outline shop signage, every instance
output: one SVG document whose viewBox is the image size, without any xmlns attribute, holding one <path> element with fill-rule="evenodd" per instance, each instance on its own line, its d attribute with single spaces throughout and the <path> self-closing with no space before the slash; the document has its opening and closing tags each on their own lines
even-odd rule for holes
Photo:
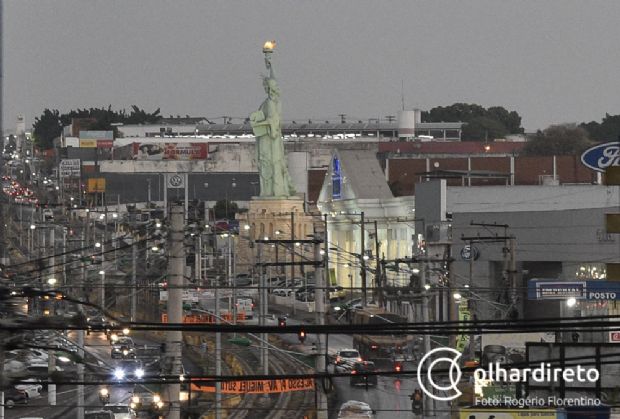
<svg viewBox="0 0 620 419">
<path fill-rule="evenodd" d="M 620 300 L 620 282 L 596 280 L 576 281 L 565 281 L 538 279 L 532 279 L 528 281 L 528 299 L 533 300 L 552 300 L 557 299 L 564 300 L 568 298 L 574 298 L 580 300 L 593 300 L 597 301 L 616 300 Z"/>
<path fill-rule="evenodd" d="M 604 172 L 609 167 L 616 166 L 620 166 L 620 140 L 602 144 L 590 148 L 583 153 L 581 157 L 581 160 L 584 165 L 598 172 Z"/>
</svg>

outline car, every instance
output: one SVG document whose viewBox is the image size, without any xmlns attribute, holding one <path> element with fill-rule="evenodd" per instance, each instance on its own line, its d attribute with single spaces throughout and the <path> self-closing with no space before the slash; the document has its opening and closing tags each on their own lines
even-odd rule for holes
<svg viewBox="0 0 620 419">
<path fill-rule="evenodd" d="M 252 278 L 249 274 L 245 273 L 246 274 L 238 274 L 235 276 L 234 283 L 235 286 L 248 286 L 252 284 Z"/>
<path fill-rule="evenodd" d="M 23 381 L 29 382 L 15 385 L 15 389 L 22 391 L 24 391 L 29 399 L 40 397 L 40 394 L 43 389 L 43 387 L 39 380 L 34 378 L 30 378 Z"/>
<path fill-rule="evenodd" d="M 145 370 L 143 365 L 141 361 L 136 359 L 125 359 L 118 362 L 114 368 L 113 373 L 115 379 L 119 380 L 123 380 L 129 378 L 142 379 L 145 374 Z"/>
<path fill-rule="evenodd" d="M 111 354 L 112 359 L 120 358 L 135 358 L 135 345 L 132 338 L 126 336 L 122 336 L 117 339 L 112 345 Z"/>
<path fill-rule="evenodd" d="M 137 417 L 135 412 L 129 405 L 121 404 L 106 404 L 103 408 L 104 410 L 111 411 L 114 415 L 114 419 L 133 419 Z"/>
<path fill-rule="evenodd" d="M 134 391 L 130 399 L 130 407 L 137 412 L 143 412 L 156 413 L 160 412 L 164 405 L 160 395 L 146 390 L 141 390 L 139 391 Z"/>
<path fill-rule="evenodd" d="M 356 362 L 363 362 L 362 358 L 358 350 L 354 349 L 341 349 L 336 352 L 334 363 L 337 370 L 347 370 L 352 369 L 353 364 Z"/>
<path fill-rule="evenodd" d="M 300 287 L 302 284 L 302 282 L 297 280 L 292 283 L 289 282 L 288 286 L 284 285 L 280 287 L 273 290 L 273 294 L 279 296 L 290 296 L 296 288 Z"/>
<path fill-rule="evenodd" d="M 377 374 L 372 374 L 368 375 L 368 373 L 372 373 L 376 372 L 376 368 L 374 363 L 369 361 L 354 362 L 351 370 L 350 381 L 350 385 L 353 386 L 361 385 L 368 386 L 377 386 L 378 382 Z"/>
<path fill-rule="evenodd" d="M 84 412 L 84 419 L 115 419 L 114 413 L 112 411 L 108 410 L 101 409 L 101 410 L 88 411 Z"/>
<path fill-rule="evenodd" d="M 14 388 L 9 388 L 4 391 L 4 406 L 9 409 L 13 407 L 17 404 L 28 404 L 28 397 L 26 392 L 22 390 L 18 390 Z"/>
<path fill-rule="evenodd" d="M 371 419 L 375 417 L 374 415 L 375 413 L 372 409 L 367 403 L 359 401 L 353 400 L 349 400 L 341 405 L 341 407 L 339 411 L 338 418 L 359 419 Z"/>
<path fill-rule="evenodd" d="M 307 286 L 302 286 L 297 289 L 295 293 L 295 296 L 297 300 L 304 301 L 304 297 L 305 298 L 310 295 L 311 291 L 313 293 L 315 289 L 315 285 L 305 285 Z"/>
</svg>

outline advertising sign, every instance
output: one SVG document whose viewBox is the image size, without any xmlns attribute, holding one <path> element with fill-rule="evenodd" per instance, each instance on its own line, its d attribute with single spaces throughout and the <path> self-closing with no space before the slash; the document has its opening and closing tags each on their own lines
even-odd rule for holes
<svg viewBox="0 0 620 419">
<path fill-rule="evenodd" d="M 150 160 L 154 161 L 165 160 L 203 160 L 207 158 L 208 154 L 208 143 L 133 143 L 133 155 L 135 160 Z"/>
<path fill-rule="evenodd" d="M 81 148 L 112 148 L 114 139 L 113 135 L 113 131 L 86 131 L 84 130 L 79 132 L 80 144 L 79 142 Z"/>
<path fill-rule="evenodd" d="M 620 141 L 614 141 L 608 143 L 600 144 L 590 148 L 583 153 L 581 157 L 581 160 L 584 165 L 598 172 L 604 172 L 609 167 L 616 166 L 620 166 Z"/>
<path fill-rule="evenodd" d="M 620 300 L 620 282 L 596 280 L 576 281 L 566 281 L 535 279 L 528 280 L 528 299 L 533 300 L 546 300 L 574 298 L 580 300 L 593 300 L 597 301 L 616 300 Z"/>
<path fill-rule="evenodd" d="M 87 192 L 90 193 L 94 193 L 105 192 L 106 186 L 106 182 L 105 178 L 90 178 L 89 180 L 88 178 L 87 188 Z"/>
<path fill-rule="evenodd" d="M 61 178 L 66 178 L 75 177 L 79 178 L 81 173 L 80 168 L 80 159 L 64 159 L 60 161 L 59 170 L 59 174 Z"/>
<path fill-rule="evenodd" d="M 284 378 L 286 379 L 263 380 L 253 380 L 225 381 L 221 382 L 221 393 L 226 394 L 260 394 L 277 393 L 297 391 L 310 390 L 314 390 L 314 379 L 308 378 Z M 197 383 L 191 382 L 191 391 L 210 392 L 215 392 L 215 383 Z"/>
</svg>

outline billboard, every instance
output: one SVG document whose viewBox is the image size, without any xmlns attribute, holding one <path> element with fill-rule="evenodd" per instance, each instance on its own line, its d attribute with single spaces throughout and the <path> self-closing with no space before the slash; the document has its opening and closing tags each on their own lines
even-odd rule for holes
<svg viewBox="0 0 620 419">
<path fill-rule="evenodd" d="M 87 188 L 87 192 L 92 193 L 105 192 L 106 186 L 106 179 L 104 178 L 90 178 L 88 179 Z"/>
<path fill-rule="evenodd" d="M 112 148 L 114 140 L 113 131 L 88 131 L 84 130 L 79 132 L 79 144 L 81 148 Z"/>
<path fill-rule="evenodd" d="M 137 160 L 202 160 L 206 159 L 208 155 L 208 143 L 133 143 L 133 157 Z"/>
<path fill-rule="evenodd" d="M 69 178 L 73 177 L 79 179 L 81 171 L 80 159 L 64 159 L 60 161 L 59 170 L 59 174 L 61 178 Z"/>
</svg>

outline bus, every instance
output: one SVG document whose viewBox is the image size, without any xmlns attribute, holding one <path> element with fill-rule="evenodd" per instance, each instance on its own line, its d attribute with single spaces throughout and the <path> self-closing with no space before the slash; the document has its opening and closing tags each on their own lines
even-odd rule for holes
<svg viewBox="0 0 620 419">
<path fill-rule="evenodd" d="M 379 361 L 403 361 L 408 360 L 413 340 L 413 336 L 404 334 L 392 335 L 372 335 L 364 333 L 364 334 L 353 334 L 353 347 L 359 351 L 361 356 L 364 360 Z M 352 323 L 358 325 L 371 324 L 402 323 L 407 323 L 406 319 L 396 314 L 388 312 L 381 308 L 377 307 L 368 307 L 355 310 L 352 314 Z"/>
</svg>

